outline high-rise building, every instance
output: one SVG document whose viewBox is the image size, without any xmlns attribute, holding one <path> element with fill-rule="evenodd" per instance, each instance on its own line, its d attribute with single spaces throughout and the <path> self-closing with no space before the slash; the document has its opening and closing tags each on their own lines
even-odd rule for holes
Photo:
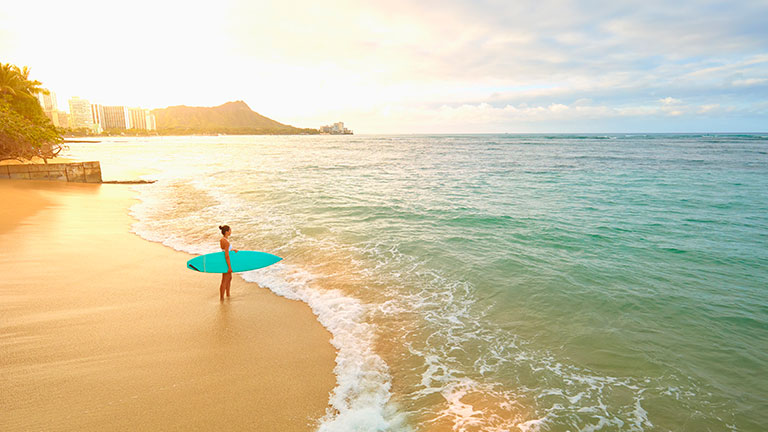
<svg viewBox="0 0 768 432">
<path fill-rule="evenodd" d="M 131 129 L 131 121 L 128 109 L 124 106 L 102 106 L 103 114 L 103 129 L 107 130 L 110 129 Z"/>
<path fill-rule="evenodd" d="M 147 130 L 155 131 L 157 130 L 156 119 L 155 115 L 151 113 L 148 109 L 149 113 L 147 117 Z"/>
<path fill-rule="evenodd" d="M 135 129 L 144 130 L 156 130 L 156 124 L 155 117 L 149 109 L 145 109 L 136 107 L 138 108 L 130 108 L 128 109 L 130 117 L 131 128 Z"/>
<path fill-rule="evenodd" d="M 56 97 L 55 93 L 47 89 L 43 89 L 48 92 L 48 94 L 40 93 L 36 94 L 40 103 L 40 104 L 44 111 L 55 111 L 58 109 L 57 104 Z"/>
<path fill-rule="evenodd" d="M 70 112 L 69 127 L 73 129 L 84 128 L 93 129 L 94 124 L 92 118 L 91 107 L 89 101 L 78 97 L 74 97 L 69 100 Z"/>
<path fill-rule="evenodd" d="M 130 108 L 128 109 L 130 117 L 131 128 L 135 129 L 146 130 L 146 116 L 144 110 L 140 108 Z"/>
<path fill-rule="evenodd" d="M 337 135 L 338 134 L 352 134 L 354 132 L 344 127 L 344 122 L 338 122 L 331 125 L 321 126 L 319 129 L 320 133 Z"/>
<path fill-rule="evenodd" d="M 131 123 L 131 128 L 135 129 L 146 130 L 155 130 L 156 128 L 154 116 L 149 109 L 137 108 L 129 108 L 130 119 Z"/>
<path fill-rule="evenodd" d="M 59 127 L 58 115 L 58 111 L 49 111 L 45 110 L 43 111 L 46 116 L 51 122 L 54 126 Z"/>
<path fill-rule="evenodd" d="M 57 104 L 56 97 L 55 93 L 49 90 L 45 89 L 45 91 L 48 91 L 48 94 L 38 93 L 37 96 L 39 102 L 42 108 L 44 113 L 55 126 L 59 127 L 58 115 L 57 111 L 58 109 Z"/>
<path fill-rule="evenodd" d="M 92 121 L 97 127 L 97 133 L 101 133 L 105 129 L 104 118 L 104 111 L 102 105 L 98 104 L 91 104 L 91 111 Z"/>
<path fill-rule="evenodd" d="M 53 111 L 54 119 L 54 125 L 58 127 L 65 128 L 70 128 L 69 118 L 69 114 L 64 111 Z"/>
</svg>

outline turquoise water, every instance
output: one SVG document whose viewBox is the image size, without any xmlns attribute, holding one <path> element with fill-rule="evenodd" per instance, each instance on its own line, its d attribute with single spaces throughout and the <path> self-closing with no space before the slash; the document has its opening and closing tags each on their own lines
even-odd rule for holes
<svg viewBox="0 0 768 432">
<path fill-rule="evenodd" d="M 454 136 L 192 137 L 108 140 L 98 144 L 78 144 L 69 151 L 76 158 L 101 160 L 105 180 L 142 176 L 160 181 L 135 188 L 141 203 L 132 208 L 138 235 L 195 254 L 216 249 L 218 224 L 233 225 L 235 247 L 267 251 L 284 257 L 280 264 L 242 276 L 282 295 L 307 302 L 335 337 L 338 385 L 329 399 L 333 407 L 317 426 L 322 431 L 427 430 L 483 431 L 568 430 L 763 431 L 768 409 L 768 140 L 764 135 L 470 135 Z"/>
</svg>

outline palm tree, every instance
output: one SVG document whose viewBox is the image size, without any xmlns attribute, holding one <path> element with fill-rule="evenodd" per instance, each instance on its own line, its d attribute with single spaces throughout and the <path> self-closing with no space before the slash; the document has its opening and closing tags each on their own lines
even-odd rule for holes
<svg viewBox="0 0 768 432">
<path fill-rule="evenodd" d="M 29 80 L 29 75 L 30 71 L 28 67 L 19 68 L 18 66 L 0 63 L 0 94 L 10 95 L 11 97 L 25 99 L 35 98 L 38 93 L 48 94 L 48 91 L 39 87 L 42 83 L 36 80 Z"/>
<path fill-rule="evenodd" d="M 14 65 L 0 63 L 0 94 L 10 95 L 12 97 L 17 95 L 21 87 L 21 82 L 18 68 Z"/>
<path fill-rule="evenodd" d="M 40 87 L 43 84 L 39 81 L 35 80 L 29 80 L 29 76 L 30 70 L 26 65 L 21 69 L 16 67 L 23 81 L 22 82 L 26 93 L 34 98 L 38 93 L 49 94 L 49 91 Z"/>
<path fill-rule="evenodd" d="M 36 96 L 39 92 L 47 93 L 41 86 L 41 82 L 29 79 L 29 68 L 25 67 L 21 68 L 11 64 L 0 63 L 0 160 L 9 159 L 30 159 L 35 156 L 40 157 L 47 163 L 47 159 L 55 156 L 62 148 L 61 144 L 62 140 L 57 130 L 44 114 Z"/>
</svg>

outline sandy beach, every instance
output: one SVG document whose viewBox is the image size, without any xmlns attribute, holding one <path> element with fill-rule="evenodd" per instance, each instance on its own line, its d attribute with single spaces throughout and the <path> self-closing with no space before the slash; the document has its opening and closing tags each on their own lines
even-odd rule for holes
<svg viewBox="0 0 768 432">
<path fill-rule="evenodd" d="M 219 275 L 194 273 L 184 267 L 191 256 L 144 240 L 129 231 L 132 221 L 126 209 L 135 201 L 128 186 L 4 180 L 0 184 L 0 362 L 0 431 L 158 430 L 211 430 L 308 431 L 325 412 L 335 380 L 333 371 L 335 352 L 329 341 L 330 335 L 317 321 L 306 304 L 278 297 L 269 291 L 235 277 L 232 284 L 232 298 L 220 304 L 218 294 Z M 216 221 L 200 221 L 212 225 L 211 241 L 216 242 Z"/>
</svg>

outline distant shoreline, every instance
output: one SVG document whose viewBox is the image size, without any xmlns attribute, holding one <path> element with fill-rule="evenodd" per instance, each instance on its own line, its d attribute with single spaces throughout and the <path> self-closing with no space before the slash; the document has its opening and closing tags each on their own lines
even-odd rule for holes
<svg viewBox="0 0 768 432">
<path fill-rule="evenodd" d="M 167 136 L 246 136 L 250 135 L 265 136 L 303 136 L 320 135 L 327 136 L 332 135 L 336 136 L 347 135 L 355 135 L 352 133 L 334 134 L 324 133 L 222 133 L 178 133 L 168 132 L 149 134 L 135 134 L 131 133 L 115 134 L 63 134 L 64 143 L 82 143 L 99 142 L 90 140 L 82 140 L 79 138 L 92 138 L 96 139 L 100 138 L 117 137 L 144 137 Z"/>
<path fill-rule="evenodd" d="M 190 132 L 171 130 L 167 130 L 151 133 L 148 131 L 135 132 L 130 130 L 119 133 L 85 134 L 71 133 L 65 133 L 61 135 L 67 142 L 78 142 L 72 138 L 93 138 L 116 137 L 140 137 L 163 136 L 220 136 L 255 135 L 321 135 L 319 131 L 294 133 L 281 132 L 248 131 L 236 132 L 232 131 L 210 132 L 201 131 L 199 132 Z"/>
</svg>

